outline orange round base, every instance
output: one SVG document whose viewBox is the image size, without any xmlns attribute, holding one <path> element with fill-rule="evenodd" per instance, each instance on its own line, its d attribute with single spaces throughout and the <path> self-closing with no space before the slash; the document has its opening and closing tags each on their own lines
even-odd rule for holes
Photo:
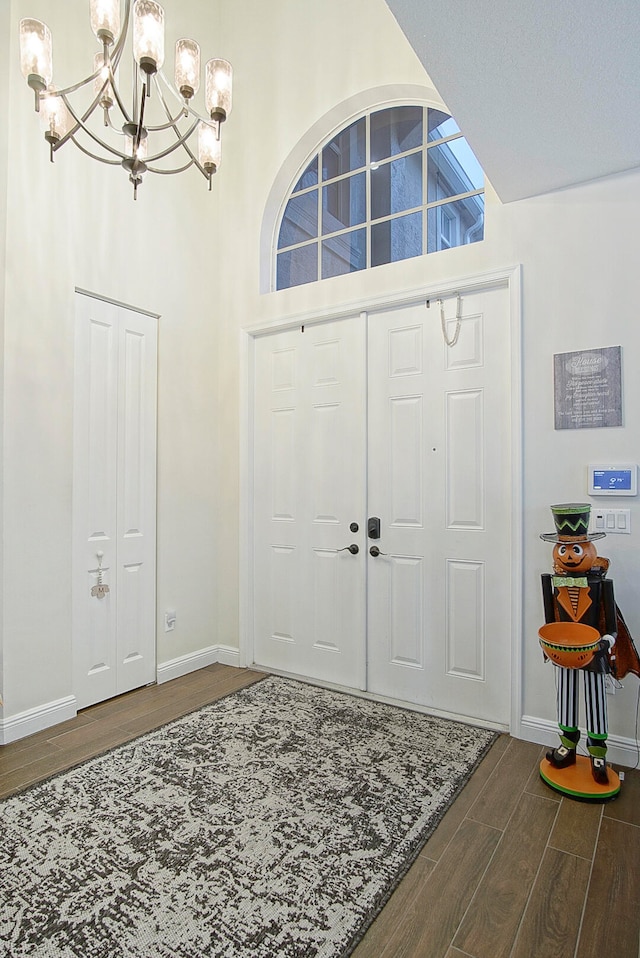
<svg viewBox="0 0 640 958">
<path fill-rule="evenodd" d="M 563 769 L 556 769 L 545 757 L 540 764 L 540 776 L 551 788 L 568 796 L 583 800 L 600 801 L 605 801 L 614 797 L 619 793 L 621 786 L 619 776 L 611 767 L 607 766 L 609 782 L 605 785 L 598 784 L 592 776 L 590 758 L 583 756 L 577 756 L 576 764 Z"/>
</svg>

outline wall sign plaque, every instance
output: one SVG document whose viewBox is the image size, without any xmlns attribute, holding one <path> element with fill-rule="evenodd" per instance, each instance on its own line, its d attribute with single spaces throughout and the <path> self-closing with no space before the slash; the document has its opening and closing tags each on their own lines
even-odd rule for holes
<svg viewBox="0 0 640 958">
<path fill-rule="evenodd" d="M 554 404 L 556 429 L 596 428 L 622 425 L 621 346 L 554 354 Z"/>
</svg>

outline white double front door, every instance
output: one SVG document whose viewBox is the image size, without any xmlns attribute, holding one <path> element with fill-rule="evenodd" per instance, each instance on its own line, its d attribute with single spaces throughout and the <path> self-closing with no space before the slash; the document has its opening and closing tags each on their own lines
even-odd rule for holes
<svg viewBox="0 0 640 958">
<path fill-rule="evenodd" d="M 462 293 L 457 324 L 455 295 L 444 302 L 444 329 L 439 302 L 404 305 L 258 337 L 255 341 L 253 495 L 253 657 L 256 664 L 479 720 L 508 725 L 510 698 L 510 630 L 511 468 L 509 292 L 506 284 Z"/>
</svg>

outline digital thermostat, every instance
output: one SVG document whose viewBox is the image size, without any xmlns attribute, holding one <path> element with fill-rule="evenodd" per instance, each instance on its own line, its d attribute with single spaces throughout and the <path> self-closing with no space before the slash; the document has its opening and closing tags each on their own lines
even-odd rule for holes
<svg viewBox="0 0 640 958">
<path fill-rule="evenodd" d="M 637 464 L 621 463 L 617 464 L 588 464 L 588 493 L 592 496 L 637 496 Z"/>
</svg>

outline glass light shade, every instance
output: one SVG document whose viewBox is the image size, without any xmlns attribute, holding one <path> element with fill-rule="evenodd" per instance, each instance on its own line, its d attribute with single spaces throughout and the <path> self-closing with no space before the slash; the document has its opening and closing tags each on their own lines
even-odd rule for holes
<svg viewBox="0 0 640 958">
<path fill-rule="evenodd" d="M 101 70 L 100 74 L 94 79 L 93 87 L 94 91 L 94 96 L 101 94 L 100 104 L 103 109 L 110 109 L 114 102 L 110 83 L 107 83 L 106 88 L 104 85 L 109 76 L 108 67 L 105 66 L 103 53 L 96 53 L 94 56 L 94 71 Z"/>
<path fill-rule="evenodd" d="M 210 59 L 206 65 L 206 107 L 212 119 L 224 120 L 230 115 L 232 106 L 232 66 L 228 61 L 221 59 Z"/>
<path fill-rule="evenodd" d="M 21 20 L 19 25 L 20 37 L 20 52 L 21 70 L 24 77 L 28 79 L 30 75 L 41 77 L 46 87 L 52 80 L 52 38 L 48 27 L 41 21 L 34 19 L 27 18 Z"/>
<path fill-rule="evenodd" d="M 153 63 L 155 70 L 159 70 L 164 62 L 164 11 L 161 5 L 153 0 L 136 0 L 133 13 L 134 21 L 133 46 L 135 59 L 145 72 L 156 72 L 144 68 Z"/>
<path fill-rule="evenodd" d="M 185 98 L 189 99 L 197 93 L 200 85 L 200 48 L 197 42 L 190 39 L 180 39 L 176 42 L 175 53 L 175 86 Z"/>
<path fill-rule="evenodd" d="M 40 115 L 45 134 L 45 138 L 51 142 L 55 142 L 65 136 L 74 125 L 74 120 L 62 98 L 58 96 L 47 96 L 42 99 L 40 109 Z"/>
<path fill-rule="evenodd" d="M 148 152 L 148 140 L 146 135 L 143 136 L 140 141 L 137 152 L 137 157 L 140 161 L 146 159 Z M 125 153 L 132 158 L 133 155 L 133 137 L 125 135 Z"/>
<path fill-rule="evenodd" d="M 91 28 L 97 38 L 102 42 L 113 43 L 120 32 L 120 0 L 90 0 L 90 12 Z"/>
<path fill-rule="evenodd" d="M 221 162 L 221 141 L 218 135 L 216 128 L 201 121 L 198 126 L 198 155 L 200 164 L 207 172 L 213 167 L 213 172 L 217 171 Z"/>
</svg>

